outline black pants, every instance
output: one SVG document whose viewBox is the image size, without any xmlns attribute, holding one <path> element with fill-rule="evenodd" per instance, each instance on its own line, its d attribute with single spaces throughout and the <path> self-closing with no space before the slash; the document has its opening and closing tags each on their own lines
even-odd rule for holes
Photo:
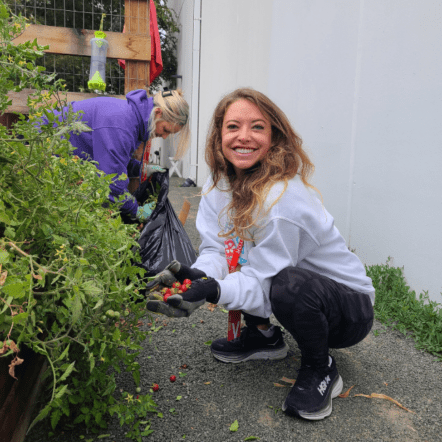
<svg viewBox="0 0 442 442">
<path fill-rule="evenodd" d="M 364 339 L 371 329 L 373 322 L 373 309 L 369 295 L 357 292 L 342 284 L 315 272 L 295 267 L 288 267 L 275 276 L 272 282 L 270 297 L 273 313 L 277 319 L 292 335 L 300 348 L 303 362 L 319 366 L 324 366 L 328 364 L 329 348 L 345 348 L 356 344 Z M 247 325 L 269 324 L 269 319 L 255 317 L 243 312 Z"/>
</svg>

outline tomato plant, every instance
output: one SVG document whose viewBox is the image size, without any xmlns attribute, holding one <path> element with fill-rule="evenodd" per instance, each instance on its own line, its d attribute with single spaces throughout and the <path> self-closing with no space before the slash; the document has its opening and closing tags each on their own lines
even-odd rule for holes
<svg viewBox="0 0 442 442">
<path fill-rule="evenodd" d="M 49 365 L 43 407 L 31 426 L 45 417 L 50 420 L 51 426 L 85 424 L 95 431 L 106 427 L 106 418 L 117 412 L 122 424 L 135 425 L 128 433 L 136 440 L 141 440 L 139 425 L 123 416 L 126 411 L 134 416 L 134 407 L 142 407 L 142 413 L 155 412 L 155 404 L 149 394 L 134 401 L 115 397 L 116 384 L 114 374 L 123 368 L 133 376 L 135 383 L 139 384 L 140 371 L 136 359 L 146 334 L 136 326 L 144 311 L 138 293 L 143 270 L 133 263 L 139 261 L 136 226 L 125 224 L 121 221 L 117 204 L 111 205 L 108 200 L 109 186 L 113 176 L 103 174 L 90 162 L 83 161 L 71 154 L 73 149 L 69 142 L 69 132 L 90 130 L 75 114 L 56 125 L 51 109 L 66 105 L 63 83 L 36 66 L 34 61 L 43 54 L 44 47 L 38 45 L 37 41 L 14 45 L 10 41 L 26 28 L 25 18 L 13 16 L 4 3 L 0 0 L 0 112 L 4 112 L 11 103 L 7 93 L 30 89 L 35 91 L 28 99 L 29 115 L 19 115 L 19 121 L 10 129 L 0 126 L 0 357 L 12 357 L 10 375 L 15 377 L 15 367 L 23 362 L 20 351 L 25 346 L 46 357 Z M 36 124 L 43 115 L 50 123 L 43 126 Z M 119 321 L 120 311 L 125 321 Z"/>
</svg>

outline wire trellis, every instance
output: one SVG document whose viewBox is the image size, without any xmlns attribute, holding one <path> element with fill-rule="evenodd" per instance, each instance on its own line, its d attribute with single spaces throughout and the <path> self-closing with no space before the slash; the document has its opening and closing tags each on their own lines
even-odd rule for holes
<svg viewBox="0 0 442 442">
<path fill-rule="evenodd" d="M 103 25 L 103 31 L 119 32 L 123 31 L 125 17 L 124 12 L 124 0 L 6 0 L 6 3 L 14 14 L 20 14 L 28 19 L 30 24 L 34 24 L 79 29 L 99 30 L 102 13 L 106 14 Z M 89 79 L 90 65 L 90 57 L 54 54 L 46 54 L 36 63 L 45 67 L 46 73 L 56 73 L 57 77 L 65 80 L 67 90 L 73 92 L 88 92 L 87 83 Z M 125 81 L 125 72 L 119 65 L 117 60 L 108 58 L 106 65 L 106 92 L 110 94 L 124 95 Z"/>
</svg>

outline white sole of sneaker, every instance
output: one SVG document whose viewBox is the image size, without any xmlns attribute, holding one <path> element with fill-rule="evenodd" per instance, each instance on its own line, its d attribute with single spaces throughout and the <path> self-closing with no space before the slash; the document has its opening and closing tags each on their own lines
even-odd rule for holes
<svg viewBox="0 0 442 442">
<path fill-rule="evenodd" d="M 276 350 L 262 351 L 253 353 L 237 355 L 218 353 L 212 352 L 213 356 L 217 359 L 223 362 L 228 363 L 238 363 L 245 362 L 251 360 L 275 360 L 284 359 L 287 355 L 289 347 L 286 343 L 282 348 Z"/>
<path fill-rule="evenodd" d="M 340 374 L 338 378 L 335 382 L 332 388 L 331 394 L 330 394 L 327 406 L 321 410 L 317 412 L 311 413 L 303 412 L 299 412 L 299 415 L 303 418 L 307 420 L 320 420 L 325 418 L 329 416 L 332 412 L 332 399 L 337 397 L 342 392 L 343 386 L 343 381 Z"/>
</svg>

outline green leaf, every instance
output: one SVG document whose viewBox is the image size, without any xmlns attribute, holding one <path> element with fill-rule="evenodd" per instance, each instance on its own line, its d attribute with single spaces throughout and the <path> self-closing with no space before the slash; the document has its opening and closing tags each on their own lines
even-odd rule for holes
<svg viewBox="0 0 442 442">
<path fill-rule="evenodd" d="M 258 440 L 261 438 L 254 436 L 249 436 L 244 439 L 244 441 L 247 441 Z"/>
<path fill-rule="evenodd" d="M 6 284 L 3 288 L 3 292 L 4 294 L 12 296 L 14 299 L 18 299 L 23 298 L 26 294 L 28 288 L 29 288 L 28 284 L 23 282 L 24 283 L 18 283 Z"/>
<path fill-rule="evenodd" d="M 90 364 L 90 372 L 92 373 L 95 366 L 95 359 L 92 353 L 91 353 L 89 358 Z"/>
<path fill-rule="evenodd" d="M 112 336 L 112 338 L 113 340 L 118 342 L 119 340 L 120 342 L 121 333 L 119 329 L 120 328 L 116 328 Z"/>
<path fill-rule="evenodd" d="M 82 305 L 81 301 L 80 296 L 79 294 L 74 294 L 72 301 L 72 323 L 75 324 L 79 319 L 81 315 L 82 311 Z"/>
<path fill-rule="evenodd" d="M 51 415 L 51 426 L 54 430 L 59 421 L 62 415 L 62 411 L 59 409 L 55 409 L 55 410 Z"/>
<path fill-rule="evenodd" d="M 231 432 L 235 432 L 237 431 L 239 426 L 238 421 L 239 420 L 236 420 L 231 424 L 230 429 Z"/>
<path fill-rule="evenodd" d="M 82 270 L 80 267 L 76 269 L 74 277 L 75 279 L 80 280 L 82 275 Z"/>
<path fill-rule="evenodd" d="M 101 358 L 103 353 L 106 348 L 106 343 L 102 343 L 100 348 L 100 352 L 99 353 L 98 358 Z"/>
<path fill-rule="evenodd" d="M 50 403 L 43 408 L 43 409 L 37 416 L 30 425 L 28 429 L 28 432 L 34 427 L 36 423 L 37 423 L 43 419 L 46 418 L 52 408 Z"/>
<path fill-rule="evenodd" d="M 98 283 L 88 280 L 90 281 L 86 281 L 82 284 L 82 288 L 85 293 L 93 297 L 97 297 L 99 295 L 103 292 L 103 289 L 96 284 Z"/>
<path fill-rule="evenodd" d="M 58 362 L 63 360 L 68 354 L 70 346 L 70 344 L 68 344 L 60 356 L 55 362 Z"/>
<path fill-rule="evenodd" d="M 11 220 L 10 219 L 5 212 L 1 211 L 3 212 L 0 212 L 0 222 L 5 223 L 3 224 L 9 225 Z"/>
<path fill-rule="evenodd" d="M 176 399 L 176 401 L 180 401 L 182 398 L 182 396 L 177 396 Z"/>
<path fill-rule="evenodd" d="M 55 399 L 58 399 L 62 397 L 65 393 L 67 389 L 68 385 L 66 384 L 62 386 L 60 390 L 59 390 L 55 396 Z"/>
<path fill-rule="evenodd" d="M 140 380 L 140 374 L 139 370 L 134 370 L 132 373 L 134 380 L 137 386 L 138 384 L 139 386 Z"/>
<path fill-rule="evenodd" d="M 0 314 L 4 313 L 9 307 L 11 304 L 13 300 L 13 297 L 11 296 L 9 296 L 6 301 L 6 303 L 4 303 L 4 305 L 1 311 L 0 310 Z"/>
<path fill-rule="evenodd" d="M 212 343 L 212 341 L 210 340 L 208 341 L 207 341 L 203 344 L 207 345 L 211 345 Z"/>
<path fill-rule="evenodd" d="M 95 310 L 103 305 L 104 302 L 103 299 L 100 299 L 93 308 L 93 310 Z"/>
<path fill-rule="evenodd" d="M 63 374 L 58 381 L 59 382 L 61 382 L 65 380 L 70 375 L 74 368 L 75 362 L 77 361 L 75 361 L 71 363 Z"/>
<path fill-rule="evenodd" d="M 28 316 L 28 312 L 22 312 L 24 313 L 20 313 L 12 317 L 12 320 L 14 324 L 23 324 L 26 320 Z"/>
<path fill-rule="evenodd" d="M 125 287 L 124 291 L 127 292 L 128 292 L 133 289 L 134 285 L 132 282 L 130 285 L 129 283 L 129 285 Z"/>
</svg>

